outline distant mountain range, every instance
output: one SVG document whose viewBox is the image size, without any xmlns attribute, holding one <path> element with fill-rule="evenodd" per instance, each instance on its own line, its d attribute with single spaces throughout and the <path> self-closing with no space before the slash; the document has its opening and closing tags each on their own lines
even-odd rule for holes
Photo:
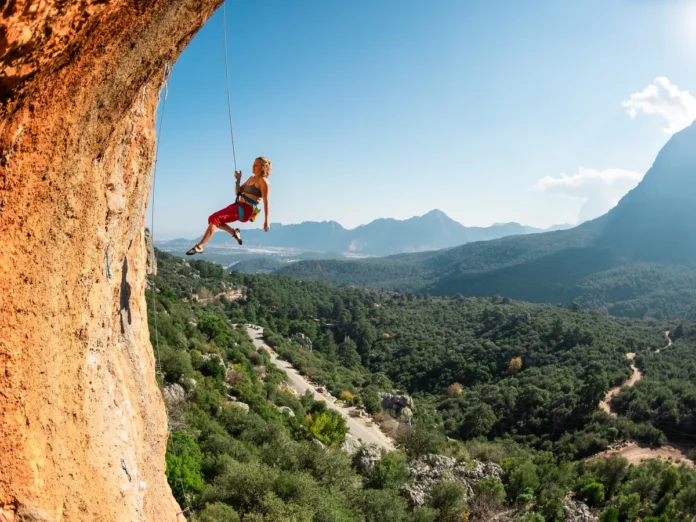
<svg viewBox="0 0 696 522">
<path fill-rule="evenodd" d="M 435 209 L 423 215 L 403 220 L 382 218 L 349 230 L 334 221 L 310 222 L 286 225 L 273 223 L 269 232 L 258 229 L 243 230 L 243 245 L 250 248 L 265 247 L 285 248 L 300 251 L 325 252 L 361 256 L 382 256 L 394 254 L 437 250 L 476 241 L 484 241 L 514 235 L 538 233 L 546 231 L 569 228 L 573 225 L 557 225 L 548 229 L 535 228 L 514 223 L 501 223 L 486 227 L 467 227 L 453 220 L 440 210 Z M 155 242 L 159 248 L 191 247 L 199 239 L 180 239 Z M 217 232 L 211 240 L 210 245 L 237 244 L 233 238 L 224 232 Z"/>
<path fill-rule="evenodd" d="M 328 280 L 335 283 L 432 293 L 436 295 L 486 296 L 496 294 L 526 301 L 568 304 L 572 301 L 617 315 L 640 317 L 686 317 L 696 319 L 696 123 L 670 138 L 639 185 L 625 195 L 617 205 L 605 215 L 574 228 L 536 234 L 516 235 L 490 241 L 479 241 L 435 252 L 396 255 L 383 258 L 355 261 L 301 261 L 285 266 L 278 273 Z"/>
</svg>

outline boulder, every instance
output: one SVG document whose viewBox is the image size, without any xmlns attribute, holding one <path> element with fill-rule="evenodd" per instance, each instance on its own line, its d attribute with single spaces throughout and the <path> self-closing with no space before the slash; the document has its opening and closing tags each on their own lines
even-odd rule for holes
<svg viewBox="0 0 696 522">
<path fill-rule="evenodd" d="M 344 441 L 340 444 L 340 449 L 352 456 L 356 455 L 360 449 L 362 444 L 358 439 L 349 433 L 345 437 Z"/>
<path fill-rule="evenodd" d="M 244 411 L 245 413 L 249 413 L 250 409 L 250 408 L 248 404 L 236 401 L 231 401 L 229 404 Z"/>
<path fill-rule="evenodd" d="M 597 522 L 598 517 L 592 514 L 589 507 L 585 503 L 569 498 L 565 498 L 563 507 L 565 514 L 564 522 Z"/>
<path fill-rule="evenodd" d="M 169 408 L 175 408 L 186 400 L 186 392 L 182 386 L 178 384 L 173 384 L 163 387 L 163 397 L 166 403 Z"/>
<path fill-rule="evenodd" d="M 282 406 L 277 408 L 280 414 L 291 416 L 289 417 L 295 417 L 295 412 L 290 407 L 286 406 Z"/>
<path fill-rule="evenodd" d="M 382 457 L 382 452 L 380 448 L 372 443 L 361 448 L 356 454 L 353 459 L 353 463 L 359 471 L 363 474 L 367 473 L 373 469 L 376 464 Z"/>
</svg>

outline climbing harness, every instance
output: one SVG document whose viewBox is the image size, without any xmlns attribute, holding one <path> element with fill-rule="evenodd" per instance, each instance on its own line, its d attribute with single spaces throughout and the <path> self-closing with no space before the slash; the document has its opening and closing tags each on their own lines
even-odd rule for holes
<svg viewBox="0 0 696 522">
<path fill-rule="evenodd" d="M 241 221 L 244 217 L 244 212 L 243 207 L 239 200 L 241 197 L 244 201 L 242 202 L 249 204 L 252 208 L 252 214 L 248 221 L 253 222 L 256 218 L 260 211 L 258 206 L 258 202 L 250 198 L 240 191 L 239 181 L 237 181 L 236 188 L 236 192 L 237 194 L 235 202 L 238 206 L 238 210 Z"/>
</svg>

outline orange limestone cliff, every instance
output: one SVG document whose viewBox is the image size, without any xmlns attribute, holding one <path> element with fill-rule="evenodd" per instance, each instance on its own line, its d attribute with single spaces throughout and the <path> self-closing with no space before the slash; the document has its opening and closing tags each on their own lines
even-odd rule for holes
<svg viewBox="0 0 696 522">
<path fill-rule="evenodd" d="M 172 63 L 223 0 L 10 0 L 0 3 L 0 521 L 184 521 L 166 480 L 164 455 L 168 433 L 165 409 L 156 381 L 154 356 L 149 340 L 144 293 L 146 258 L 144 231 L 145 212 L 152 179 L 155 148 L 155 116 L 166 63 Z"/>
</svg>

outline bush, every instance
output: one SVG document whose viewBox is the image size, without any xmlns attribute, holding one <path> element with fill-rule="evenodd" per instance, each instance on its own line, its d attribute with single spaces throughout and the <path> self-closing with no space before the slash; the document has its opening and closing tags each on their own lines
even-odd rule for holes
<svg viewBox="0 0 696 522">
<path fill-rule="evenodd" d="M 370 414 L 377 414 L 382 412 L 382 407 L 380 398 L 377 393 L 367 393 L 364 397 L 363 401 L 366 411 Z"/>
<path fill-rule="evenodd" d="M 605 492 L 604 485 L 600 483 L 595 482 L 591 482 L 583 487 L 581 490 L 581 496 L 586 503 L 590 506 L 596 506 L 600 504 L 604 501 L 605 497 Z"/>
<path fill-rule="evenodd" d="M 619 522 L 619 510 L 614 507 L 608 507 L 600 516 L 599 522 Z"/>
<path fill-rule="evenodd" d="M 641 503 L 640 502 L 640 497 L 638 493 L 633 493 L 628 495 L 621 495 L 618 500 L 620 518 L 631 521 L 635 519 L 640 510 Z"/>
<path fill-rule="evenodd" d="M 306 431 L 325 444 L 330 445 L 337 445 L 344 441 L 348 429 L 345 420 L 339 413 L 332 411 L 327 411 L 315 415 L 309 414 L 305 417 L 304 424 Z"/>
<path fill-rule="evenodd" d="M 385 490 L 367 489 L 362 492 L 361 502 L 365 522 L 405 522 L 407 503 L 403 497 L 394 495 L 393 492 Z"/>
<path fill-rule="evenodd" d="M 429 506 L 440 511 L 439 521 L 444 522 L 456 521 L 458 516 L 465 510 L 467 492 L 465 487 L 462 483 L 455 481 L 443 481 L 432 488 L 429 502 Z"/>
<path fill-rule="evenodd" d="M 437 522 L 439 515 L 439 511 L 435 509 L 428 507 L 423 507 L 413 510 L 411 517 L 410 522 Z"/>
<path fill-rule="evenodd" d="M 520 357 L 512 358 L 509 362 L 508 368 L 508 372 L 512 374 L 516 374 L 519 373 L 522 367 L 522 361 Z"/>
<path fill-rule="evenodd" d="M 528 499 L 521 499 L 520 496 L 529 489 L 533 493 L 539 486 L 539 479 L 537 473 L 535 464 L 527 459 L 511 458 L 505 460 L 501 463 L 506 475 L 508 485 L 507 490 L 511 499 L 528 503 Z"/>
<path fill-rule="evenodd" d="M 474 489 L 476 496 L 483 497 L 490 502 L 497 504 L 501 504 L 505 501 L 506 495 L 505 489 L 502 483 L 495 477 L 490 476 L 482 479 L 477 482 Z"/>
<path fill-rule="evenodd" d="M 354 396 L 350 391 L 346 390 L 343 390 L 339 395 L 339 399 L 344 401 L 349 404 L 353 403 Z"/>
<path fill-rule="evenodd" d="M 397 489 L 406 482 L 409 476 L 409 470 L 405 459 L 401 456 L 397 454 L 392 454 L 386 456 L 379 460 L 369 474 L 367 482 L 368 487 L 379 489 Z"/>
<path fill-rule="evenodd" d="M 445 444 L 444 436 L 438 432 L 430 430 L 418 422 L 410 429 L 408 429 L 401 433 L 397 440 L 406 452 L 409 457 L 415 458 L 432 453 L 439 453 Z"/>
<path fill-rule="evenodd" d="M 202 492 L 204 485 L 201 473 L 202 452 L 192 436 L 183 431 L 173 431 L 167 443 L 166 464 L 166 474 L 169 484 L 176 499 L 181 505 L 188 504 L 188 499 L 183 495 Z"/>
<path fill-rule="evenodd" d="M 463 386 L 459 383 L 454 383 L 450 385 L 449 385 L 447 389 L 447 395 L 451 397 L 455 397 L 461 394 L 463 390 Z"/>
<path fill-rule="evenodd" d="M 230 506 L 221 502 L 215 502 L 206 506 L 200 514 L 194 517 L 194 522 L 240 522 L 240 518 L 236 511 Z"/>
</svg>

